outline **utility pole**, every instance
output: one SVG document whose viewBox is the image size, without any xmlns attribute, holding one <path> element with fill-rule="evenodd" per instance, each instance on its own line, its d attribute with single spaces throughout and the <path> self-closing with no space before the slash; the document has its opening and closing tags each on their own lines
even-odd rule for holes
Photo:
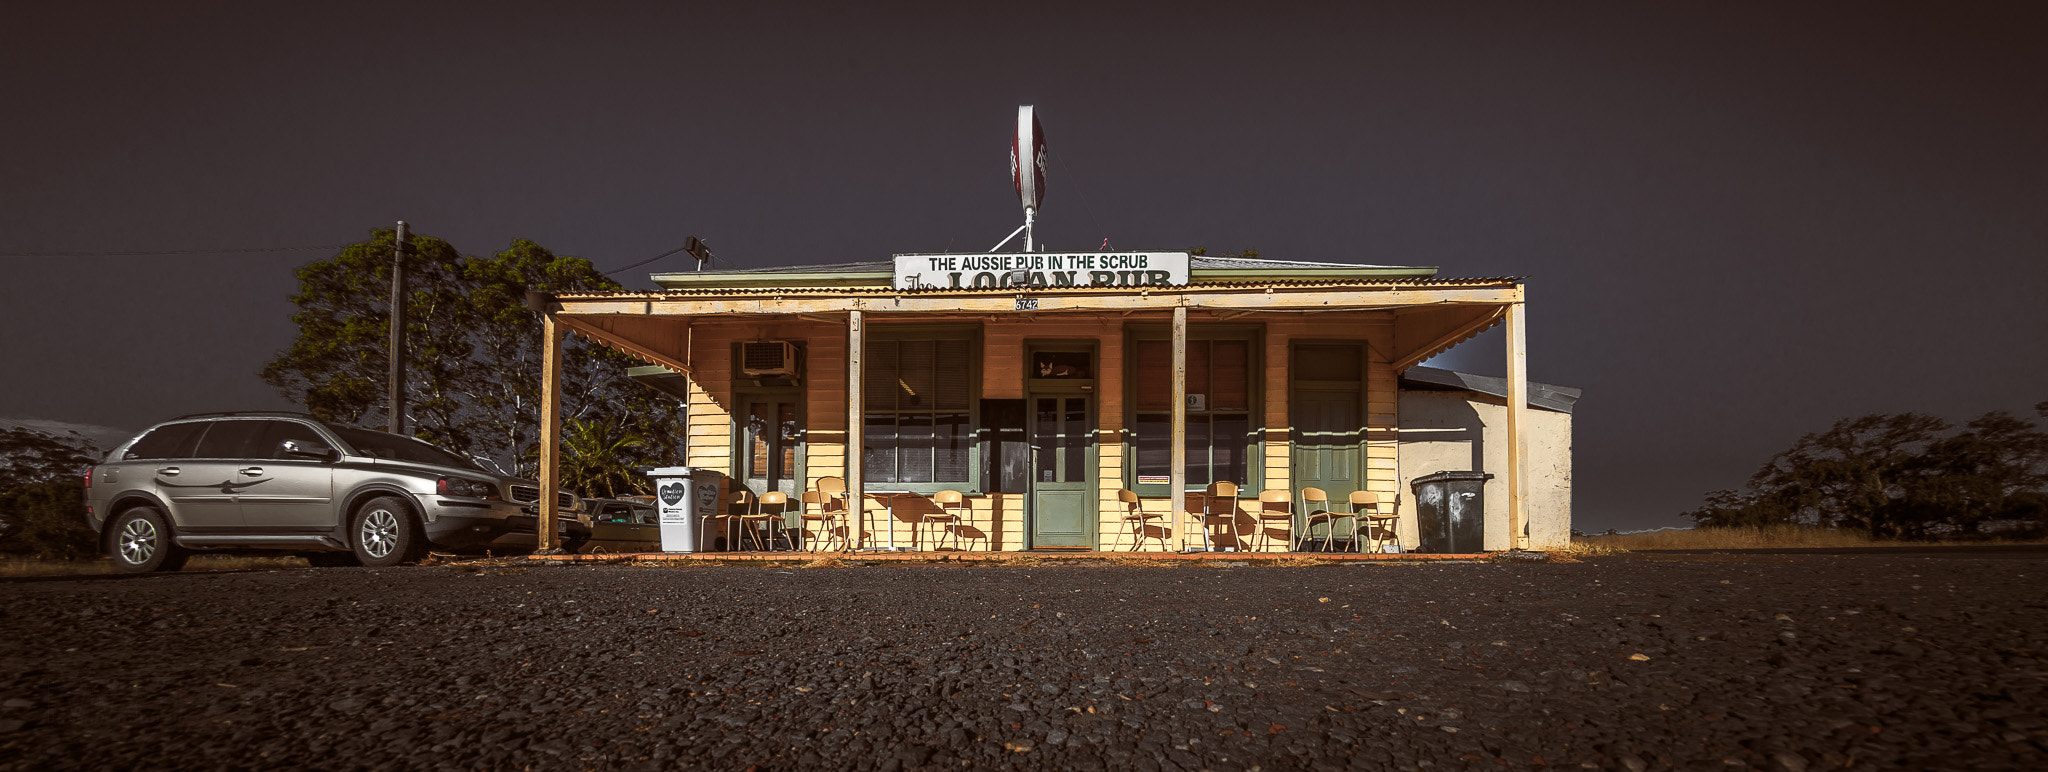
<svg viewBox="0 0 2048 772">
<path fill-rule="evenodd" d="M 407 222 L 399 221 L 396 228 L 391 276 L 391 297 L 389 341 L 388 400 L 389 409 L 388 432 L 401 435 L 404 431 L 405 394 L 404 387 L 406 360 L 404 344 L 404 333 L 406 321 L 405 297 L 406 289 L 403 260 L 409 248 Z"/>
</svg>

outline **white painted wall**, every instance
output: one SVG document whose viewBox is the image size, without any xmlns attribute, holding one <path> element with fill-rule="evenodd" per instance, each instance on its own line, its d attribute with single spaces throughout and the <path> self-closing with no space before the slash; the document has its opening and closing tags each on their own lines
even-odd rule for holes
<svg viewBox="0 0 2048 772">
<path fill-rule="evenodd" d="M 1399 394 L 1399 460 L 1401 539 L 1405 550 L 1418 547 L 1415 498 L 1411 484 L 1415 478 L 1441 471 L 1483 471 L 1495 476 L 1484 484 L 1486 550 L 1508 550 L 1507 526 L 1508 520 L 1506 404 L 1504 399 L 1470 392 L 1403 390 Z M 1530 482 L 1528 547 L 1537 550 L 1561 547 L 1570 544 L 1572 469 L 1571 415 L 1532 407 L 1527 413 Z"/>
</svg>

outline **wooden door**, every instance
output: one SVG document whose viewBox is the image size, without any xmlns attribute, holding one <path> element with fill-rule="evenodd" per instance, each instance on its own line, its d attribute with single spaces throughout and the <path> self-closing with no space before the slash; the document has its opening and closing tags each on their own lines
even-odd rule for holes
<svg viewBox="0 0 2048 772">
<path fill-rule="evenodd" d="M 1307 487 L 1320 488 L 1328 494 L 1330 511 L 1349 511 L 1347 500 L 1351 492 L 1362 489 L 1364 469 L 1362 395 L 1357 389 L 1301 389 L 1294 394 L 1291 412 L 1293 454 L 1292 467 L 1296 502 L 1300 501 L 1300 490 Z M 1304 524 L 1298 511 L 1296 533 L 1302 538 L 1323 539 L 1325 527 L 1319 525 L 1311 531 L 1300 529 Z M 1351 539 L 1352 521 L 1346 520 L 1339 526 L 1335 539 Z"/>
<path fill-rule="evenodd" d="M 1095 429 L 1092 400 L 1089 395 L 1034 395 L 1027 427 L 1032 458 L 1030 504 L 1031 548 L 1094 548 L 1095 497 L 1090 473 Z"/>
<path fill-rule="evenodd" d="M 756 494 L 779 490 L 795 501 L 801 493 L 799 467 L 802 436 L 798 397 L 794 396 L 748 397 L 739 423 L 742 477 L 747 488 Z"/>
</svg>

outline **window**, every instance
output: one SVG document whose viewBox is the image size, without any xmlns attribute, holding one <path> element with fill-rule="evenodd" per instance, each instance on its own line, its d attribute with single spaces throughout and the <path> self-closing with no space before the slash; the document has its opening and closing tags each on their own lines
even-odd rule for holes
<svg viewBox="0 0 2048 772">
<path fill-rule="evenodd" d="M 1194 339 L 1187 341 L 1186 479 L 1190 488 L 1224 480 L 1252 488 L 1253 460 L 1252 340 L 1248 332 L 1237 336 Z M 1144 495 L 1164 495 L 1171 474 L 1172 368 L 1171 340 L 1139 339 L 1134 343 L 1125 381 L 1131 384 L 1135 465 L 1134 490 Z"/>
<path fill-rule="evenodd" d="M 364 429 L 327 424 L 328 428 L 362 455 L 383 459 L 482 471 L 475 463 L 415 438 Z"/>
<path fill-rule="evenodd" d="M 246 459 L 251 457 L 251 451 L 266 422 L 254 420 L 222 420 L 213 422 L 199 444 L 195 454 L 196 458 Z"/>
<path fill-rule="evenodd" d="M 974 345 L 969 336 L 943 337 L 934 334 L 927 338 L 869 339 L 864 354 L 863 480 L 870 483 L 970 485 L 972 478 Z"/>
<path fill-rule="evenodd" d="M 328 442 L 309 426 L 295 421 L 274 420 L 265 422 L 265 430 L 257 446 L 252 449 L 251 457 L 265 459 L 307 461 L 306 457 L 287 454 L 283 448 L 284 443 L 289 441 L 310 442 L 325 446 Z"/>
<path fill-rule="evenodd" d="M 123 455 L 124 459 L 154 459 L 191 457 L 201 432 L 206 426 L 206 422 L 185 422 L 165 425 L 151 431 L 135 442 Z"/>
</svg>

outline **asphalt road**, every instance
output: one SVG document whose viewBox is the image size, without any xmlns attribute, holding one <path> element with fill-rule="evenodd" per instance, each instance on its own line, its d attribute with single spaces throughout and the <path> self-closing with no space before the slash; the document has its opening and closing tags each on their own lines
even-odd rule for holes
<svg viewBox="0 0 2048 772">
<path fill-rule="evenodd" d="M 0 591 L 0 769 L 961 769 L 1624 769 L 2048 768 L 2048 559 L 1904 555 L 1630 555 L 1572 564 L 1503 563 L 1284 567 L 1065 565 L 891 565 L 808 569 L 739 566 L 327 569 L 14 582 Z"/>
</svg>

